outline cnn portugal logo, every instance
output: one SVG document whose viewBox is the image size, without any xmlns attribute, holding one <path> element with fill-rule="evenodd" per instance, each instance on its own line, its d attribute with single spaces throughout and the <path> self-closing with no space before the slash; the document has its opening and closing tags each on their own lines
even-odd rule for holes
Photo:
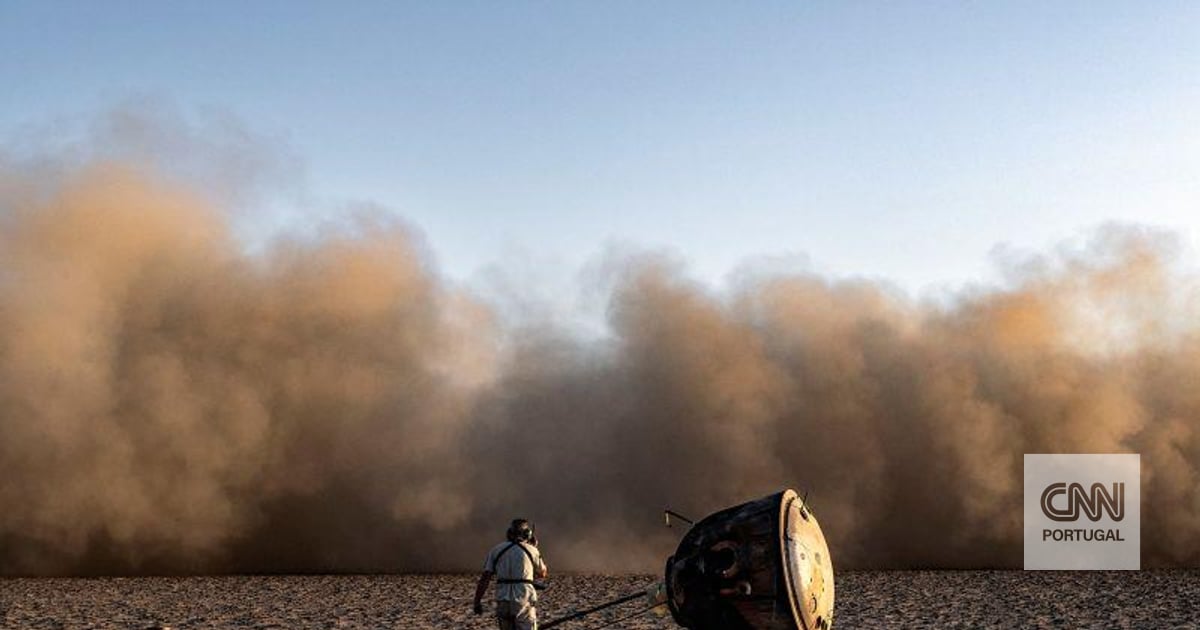
<svg viewBox="0 0 1200 630">
<path fill-rule="evenodd" d="M 1069 570 L 1074 569 L 1140 569 L 1140 456 L 1135 454 L 1026 454 L 1024 458 L 1024 568 L 1029 569 Z"/>
</svg>

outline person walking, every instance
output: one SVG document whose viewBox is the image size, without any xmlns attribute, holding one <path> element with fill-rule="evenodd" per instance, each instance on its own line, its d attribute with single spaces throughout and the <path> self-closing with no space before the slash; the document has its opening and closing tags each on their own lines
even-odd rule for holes
<svg viewBox="0 0 1200 630">
<path fill-rule="evenodd" d="M 499 630 L 536 630 L 537 624 L 536 610 L 537 592 L 543 586 L 535 581 L 548 577 L 548 569 L 538 549 L 533 524 L 525 519 L 514 519 L 506 533 L 506 541 L 496 545 L 488 553 L 478 582 L 474 599 L 473 610 L 476 615 L 483 614 L 482 599 L 487 590 L 492 577 L 496 577 L 495 599 L 496 605 L 495 613 Z"/>
</svg>

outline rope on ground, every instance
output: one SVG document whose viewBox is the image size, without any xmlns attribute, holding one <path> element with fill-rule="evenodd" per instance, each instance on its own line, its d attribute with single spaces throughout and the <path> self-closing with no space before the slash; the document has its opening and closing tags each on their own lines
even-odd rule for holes
<svg viewBox="0 0 1200 630">
<path fill-rule="evenodd" d="M 586 630 L 599 630 L 610 627 L 616 624 L 636 617 L 651 611 L 661 606 L 665 606 L 665 604 L 657 604 L 646 608 L 645 608 L 623 617 L 583 629 Z"/>
</svg>

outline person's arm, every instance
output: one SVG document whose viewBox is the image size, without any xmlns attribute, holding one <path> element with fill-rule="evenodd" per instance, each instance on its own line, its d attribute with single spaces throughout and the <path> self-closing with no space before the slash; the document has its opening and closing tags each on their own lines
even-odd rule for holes
<svg viewBox="0 0 1200 630">
<path fill-rule="evenodd" d="M 477 585 L 473 605 L 473 610 L 476 615 L 483 613 L 482 599 L 487 590 L 493 575 L 492 571 L 483 571 L 480 576 Z"/>
<path fill-rule="evenodd" d="M 541 555 L 536 536 L 531 536 L 528 542 L 533 548 L 539 552 L 536 555 L 536 562 L 533 567 L 534 579 L 544 579 L 548 577 L 548 569 Z"/>
</svg>

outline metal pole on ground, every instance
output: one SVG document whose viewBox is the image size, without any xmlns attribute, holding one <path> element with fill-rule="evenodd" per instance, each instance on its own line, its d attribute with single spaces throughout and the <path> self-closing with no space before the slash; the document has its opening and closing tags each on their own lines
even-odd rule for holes
<svg viewBox="0 0 1200 630">
<path fill-rule="evenodd" d="M 543 630 L 548 630 L 569 621 L 575 620 L 607 608 L 619 605 L 637 599 L 646 597 L 646 592 L 638 592 L 621 597 L 585 610 L 576 612 L 553 620 L 544 624 L 539 624 L 539 628 Z"/>
</svg>

